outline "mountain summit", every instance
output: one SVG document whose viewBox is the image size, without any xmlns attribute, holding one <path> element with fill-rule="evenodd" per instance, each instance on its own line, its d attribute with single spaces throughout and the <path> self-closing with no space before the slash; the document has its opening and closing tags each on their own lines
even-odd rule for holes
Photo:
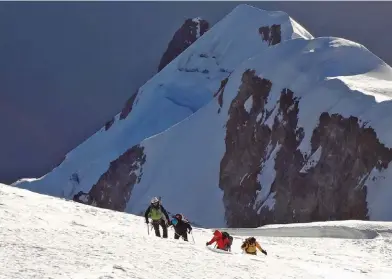
<svg viewBox="0 0 392 279">
<path fill-rule="evenodd" d="M 392 167 L 388 167 L 392 159 L 392 133 L 389 128 L 392 92 L 392 69 L 363 46 L 345 39 L 329 37 L 315 38 L 285 13 L 263 11 L 247 5 L 240 5 L 209 30 L 138 90 L 125 114 L 120 112 L 108 127 L 103 128 L 68 154 L 62 164 L 40 179 L 23 179 L 12 185 L 50 195 L 71 198 L 80 191 L 88 193 L 87 202 L 100 207 L 139 214 L 145 209 L 152 196 L 162 196 L 163 201 L 171 211 L 182 212 L 196 223 L 205 226 L 254 227 L 270 223 L 284 223 L 350 219 L 392 220 L 392 209 L 389 202 L 392 197 Z"/>
</svg>

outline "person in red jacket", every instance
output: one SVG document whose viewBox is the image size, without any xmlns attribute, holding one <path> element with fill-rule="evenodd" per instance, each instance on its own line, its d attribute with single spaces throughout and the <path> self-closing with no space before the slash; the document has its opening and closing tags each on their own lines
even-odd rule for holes
<svg viewBox="0 0 392 279">
<path fill-rule="evenodd" d="M 219 231 L 220 230 L 215 230 L 213 238 L 208 242 L 207 241 L 206 246 L 208 246 L 215 242 L 216 242 L 217 247 L 215 248 L 227 251 L 229 251 L 231 246 L 231 241 L 230 237 L 226 234 Z"/>
</svg>

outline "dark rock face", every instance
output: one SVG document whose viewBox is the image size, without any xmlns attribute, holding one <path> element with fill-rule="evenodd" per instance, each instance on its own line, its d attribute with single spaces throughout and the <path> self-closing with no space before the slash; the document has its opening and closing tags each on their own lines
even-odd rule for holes
<svg viewBox="0 0 392 279">
<path fill-rule="evenodd" d="M 392 159 L 392 150 L 380 143 L 374 130 L 359 124 L 358 118 L 354 117 L 345 118 L 338 114 L 329 115 L 326 111 L 319 116 L 319 126 L 313 131 L 311 142 L 312 154 L 321 149 L 319 163 L 304 174 L 298 172 L 289 185 L 293 195 L 291 203 L 276 217 L 277 221 L 284 219 L 295 221 L 311 221 L 357 219 L 364 220 L 368 219 L 368 213 L 366 200 L 367 190 L 365 182 L 373 168 L 380 170 L 388 168 L 388 164 Z M 277 198 L 287 188 L 277 182 Z M 292 211 L 296 213 L 293 217 Z"/>
<path fill-rule="evenodd" d="M 111 162 L 108 170 L 103 174 L 95 185 L 91 189 L 89 193 L 90 196 L 95 202 L 98 207 L 120 211 L 124 211 L 127 203 L 131 195 L 132 190 L 135 184 L 139 182 L 142 176 L 143 165 L 146 161 L 146 157 L 144 153 L 144 148 L 137 144 L 128 150 L 117 159 Z"/>
<path fill-rule="evenodd" d="M 163 55 L 161 59 L 160 63 L 158 67 L 158 72 L 160 71 L 180 54 L 185 50 L 192 44 L 209 29 L 209 23 L 205 20 L 199 20 L 187 19 L 181 27 L 177 30 L 169 44 L 167 49 Z"/>
<path fill-rule="evenodd" d="M 220 108 L 219 108 L 218 112 L 219 114 L 223 104 L 223 96 L 226 85 L 228 81 L 229 77 L 226 78 L 221 81 L 221 82 L 220 86 L 218 90 L 214 95 L 214 98 L 217 97 Z"/>
<path fill-rule="evenodd" d="M 87 193 L 82 192 L 84 191 L 79 191 L 78 193 L 73 196 L 73 201 L 80 203 L 82 203 L 88 205 L 93 205 L 94 203 L 92 197 Z"/>
<path fill-rule="evenodd" d="M 298 147 L 304 137 L 304 130 L 298 126 L 299 100 L 290 89 L 283 89 L 279 100 L 272 111 L 264 109 L 273 82 L 256 76 L 254 71 L 247 70 L 243 75 L 242 82 L 237 95 L 230 104 L 225 142 L 226 150 L 221 162 L 220 171 L 220 187 L 224 192 L 223 198 L 226 211 L 226 219 L 228 227 L 255 227 L 270 223 L 283 223 L 354 219 L 368 220 L 366 198 L 367 190 L 365 182 L 373 168 L 385 169 L 392 158 L 392 150 L 380 143 L 373 129 L 359 124 L 359 120 L 354 117 L 345 118 L 338 114 L 322 113 L 319 117 L 319 126 L 312 131 L 310 156 L 305 156 L 299 151 Z M 275 176 L 271 186 L 261 201 L 256 199 L 258 192 L 268 186 L 260 184 L 257 177 L 270 157 L 274 150 L 276 155 L 274 164 Z M 249 112 L 245 109 L 244 105 L 248 98 L 253 98 L 252 106 Z M 274 207 L 268 207 L 264 202 L 269 198 L 275 201 Z M 272 127 L 266 124 L 267 117 L 274 117 Z M 305 168 L 310 161 L 315 161 L 309 167 Z"/>
<path fill-rule="evenodd" d="M 120 114 L 120 120 L 122 120 L 126 118 L 132 110 L 132 108 L 138 93 L 138 91 L 137 91 L 128 99 L 125 105 Z"/>
<path fill-rule="evenodd" d="M 111 120 L 105 123 L 105 131 L 109 130 L 110 128 L 113 124 L 115 119 L 114 120 L 114 116 Z"/>
<path fill-rule="evenodd" d="M 259 32 L 262 37 L 262 40 L 268 42 L 268 45 L 275 45 L 281 42 L 281 25 L 277 25 L 275 24 L 271 26 L 264 26 L 259 28 Z"/>
<path fill-rule="evenodd" d="M 261 189 L 260 185 L 257 181 L 257 176 L 260 171 L 260 162 L 261 158 L 265 157 L 265 147 L 268 143 L 268 138 L 264 136 L 270 133 L 263 125 L 259 125 L 256 120 L 259 113 L 265 114 L 269 113 L 264 109 L 272 84 L 269 80 L 258 78 L 253 71 L 247 70 L 242 77 L 242 83 L 239 89 L 238 94 L 232 101 L 229 110 L 229 119 L 226 125 L 227 129 L 225 141 L 226 145 L 226 151 L 220 165 L 220 187 L 224 192 L 225 217 L 229 227 L 251 227 L 255 225 L 255 221 L 259 219 L 253 206 L 256 196 L 256 192 Z M 245 110 L 244 105 L 248 98 L 253 98 L 253 104 L 250 113 Z"/>
</svg>

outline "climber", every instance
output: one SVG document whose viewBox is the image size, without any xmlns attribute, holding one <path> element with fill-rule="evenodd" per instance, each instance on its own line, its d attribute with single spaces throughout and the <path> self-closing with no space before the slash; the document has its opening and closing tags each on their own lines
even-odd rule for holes
<svg viewBox="0 0 392 279">
<path fill-rule="evenodd" d="M 227 232 L 220 232 L 219 230 L 215 230 L 213 235 L 214 235 L 212 239 L 208 242 L 207 241 L 206 246 L 208 246 L 215 242 L 216 242 L 217 247 L 215 248 L 227 251 L 229 251 L 231 250 L 231 246 L 233 239 L 232 235 L 231 237 Z"/>
<path fill-rule="evenodd" d="M 245 240 L 241 246 L 241 249 L 247 254 L 257 255 L 257 249 L 259 249 L 263 254 L 267 255 L 267 251 L 261 248 L 260 244 L 258 243 L 254 237 L 250 237 L 246 239 Z"/>
<path fill-rule="evenodd" d="M 177 215 L 174 215 L 172 220 L 169 222 L 169 226 L 173 226 L 175 232 L 174 237 L 174 239 L 178 239 L 181 237 L 185 240 L 183 241 L 188 241 L 188 232 L 189 234 L 192 230 L 192 228 L 188 221 L 180 214 L 175 214 Z"/>
<path fill-rule="evenodd" d="M 149 222 L 148 218 L 152 218 L 152 225 L 154 229 L 156 237 L 160 237 L 160 233 L 159 226 L 161 226 L 163 231 L 163 238 L 167 238 L 168 236 L 168 230 L 167 230 L 169 218 L 168 214 L 164 207 L 162 206 L 160 201 L 158 198 L 154 197 L 151 201 L 150 205 L 147 209 L 145 213 L 145 221 L 147 225 Z"/>
</svg>

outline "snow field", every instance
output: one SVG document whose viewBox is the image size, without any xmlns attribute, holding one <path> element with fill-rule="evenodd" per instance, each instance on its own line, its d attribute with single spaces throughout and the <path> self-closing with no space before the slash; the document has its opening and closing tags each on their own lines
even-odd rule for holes
<svg viewBox="0 0 392 279">
<path fill-rule="evenodd" d="M 293 238 L 257 237 L 263 248 L 268 251 L 268 255 L 249 256 L 241 254 L 239 246 L 243 237 L 234 235 L 233 255 L 214 253 L 205 248 L 205 244 L 212 236 L 211 230 L 194 228 L 194 236 L 196 244 L 173 240 L 173 230 L 169 229 L 169 239 L 161 239 L 148 234 L 143 218 L 131 215 L 78 204 L 0 184 L 0 233 L 1 237 L 0 248 L 0 278 L 157 278 L 269 278 L 312 278 L 372 278 L 383 279 L 391 278 L 392 270 L 390 263 L 392 259 L 391 238 L 363 239 Z M 263 229 L 247 229 L 250 235 L 255 235 Z"/>
</svg>

